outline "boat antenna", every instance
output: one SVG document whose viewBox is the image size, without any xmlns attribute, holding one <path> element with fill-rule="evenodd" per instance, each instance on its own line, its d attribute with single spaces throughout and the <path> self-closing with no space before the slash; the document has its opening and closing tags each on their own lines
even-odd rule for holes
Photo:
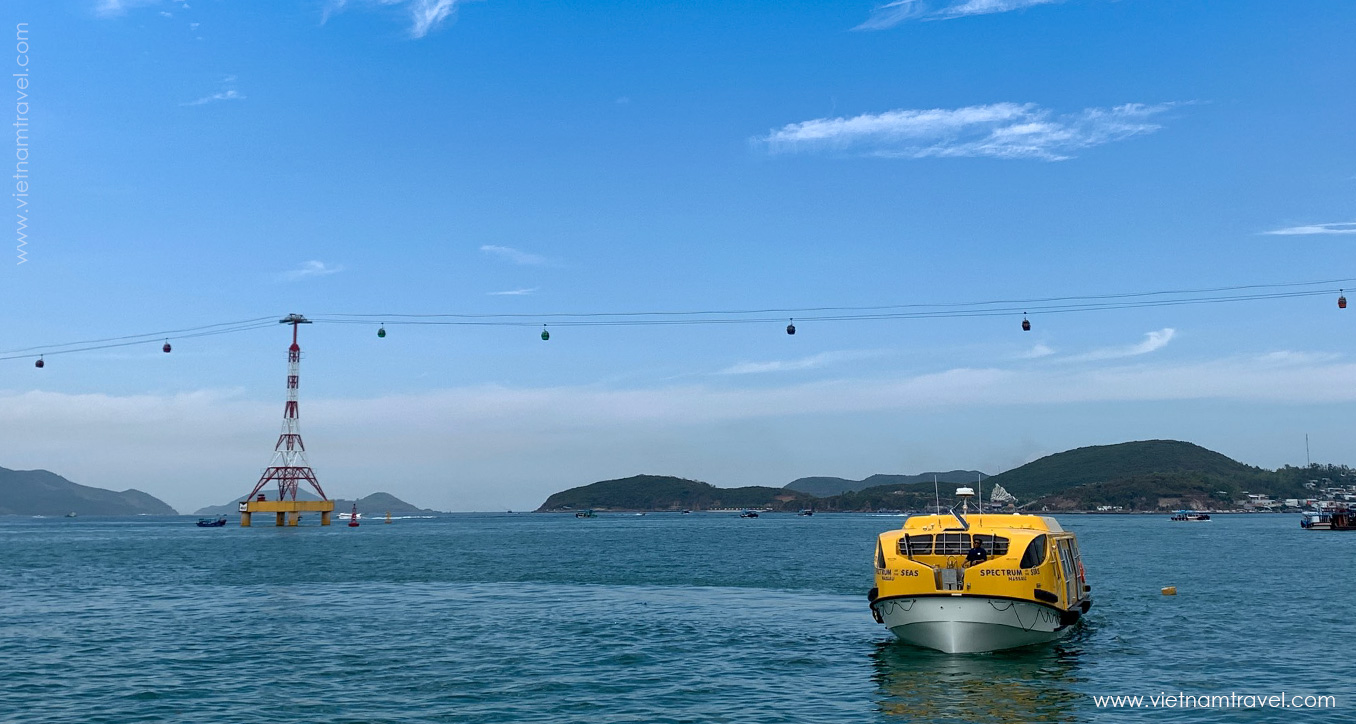
<svg viewBox="0 0 1356 724">
<path fill-rule="evenodd" d="M 961 501 L 950 509 L 950 513 L 957 519 L 960 524 L 962 530 L 968 531 L 970 527 L 969 523 L 965 516 L 968 515 L 968 498 L 974 496 L 975 491 L 968 487 L 962 487 L 957 489 L 956 494 Z"/>
<path fill-rule="evenodd" d="M 936 510 L 938 515 L 942 514 L 941 513 L 940 498 L 937 475 L 934 473 L 934 484 L 936 500 Z"/>
</svg>

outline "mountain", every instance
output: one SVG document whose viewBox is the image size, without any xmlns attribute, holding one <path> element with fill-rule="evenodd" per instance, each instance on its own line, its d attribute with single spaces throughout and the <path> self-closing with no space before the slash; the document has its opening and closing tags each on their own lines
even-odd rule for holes
<svg viewBox="0 0 1356 724">
<path fill-rule="evenodd" d="M 1023 503 L 1074 487 L 1154 475 L 1192 475 L 1216 478 L 1251 478 L 1263 471 L 1192 443 L 1169 440 L 1150 440 L 1079 448 L 1047 456 L 985 480 L 986 485 L 1001 485 Z"/>
<path fill-rule="evenodd" d="M 1170 440 L 1150 440 L 1080 448 L 1054 454 L 983 480 L 982 489 L 987 498 L 997 484 L 1017 498 L 1017 507 L 1026 510 L 1093 510 L 1100 506 L 1114 506 L 1130 512 L 1198 508 L 1224 509 L 1245 507 L 1249 494 L 1263 494 L 1275 500 L 1315 497 L 1311 488 L 1335 481 L 1344 486 L 1356 480 L 1356 472 L 1346 467 L 1314 464 L 1304 468 L 1284 467 L 1274 471 L 1247 465 L 1195 444 Z M 753 507 L 787 511 L 809 506 L 819 511 L 931 510 L 938 503 L 931 472 L 917 475 L 874 475 L 861 481 L 829 477 L 803 477 L 780 489 L 764 487 L 720 488 L 701 482 L 666 476 L 642 475 L 573 488 L 550 496 L 539 510 L 553 511 L 590 508 L 620 510 L 664 510 Z M 953 503 L 955 485 L 976 486 L 977 471 L 937 472 L 944 506 Z M 842 491 L 816 498 L 815 491 Z"/>
<path fill-rule="evenodd" d="M 1285 467 L 1275 471 L 1249 466 L 1195 444 L 1170 440 L 1152 440 L 1088 447 L 1053 454 L 982 481 L 986 497 L 999 484 L 1017 498 L 1017 507 L 1027 510 L 1093 510 L 1100 506 L 1118 507 L 1126 511 L 1156 511 L 1189 508 L 1227 509 L 1241 507 L 1249 493 L 1267 495 L 1274 499 L 1313 497 L 1304 485 L 1316 479 L 1348 480 L 1355 476 L 1346 467 L 1313 465 L 1307 468 Z M 930 510 L 937 504 L 933 485 L 931 481 L 873 486 L 823 498 L 813 503 L 817 511 Z M 952 503 L 955 487 L 942 489 L 944 506 Z M 973 486 L 973 476 L 955 482 Z"/>
<path fill-rule="evenodd" d="M 539 508 L 538 512 L 590 509 L 609 510 L 699 510 L 713 508 L 755 508 L 796 509 L 814 497 L 792 490 L 760 486 L 732 488 L 718 488 L 707 483 L 668 476 L 638 475 L 626 478 L 602 481 L 552 494 Z"/>
<path fill-rule="evenodd" d="M 1249 494 L 1263 494 L 1275 499 L 1313 497 L 1304 485 L 1311 479 L 1327 476 L 1345 479 L 1350 471 L 1343 467 L 1314 465 L 1307 468 L 1286 467 L 1273 471 L 1243 464 L 1221 454 L 1187 442 L 1167 440 L 1150 440 L 1080 448 L 1048 456 L 988 479 L 985 484 L 1001 485 L 1018 499 L 1018 506 L 1026 509 L 1089 510 L 1101 506 L 1117 506 L 1125 510 L 1170 510 L 1184 508 L 1209 508 L 1224 509 L 1240 507 Z"/>
<path fill-rule="evenodd" d="M 108 515 L 113 516 L 147 514 L 154 515 L 177 515 L 176 511 L 164 502 L 148 494 L 132 489 L 118 492 L 77 484 L 47 470 L 34 470 L 20 471 L 0 468 L 0 515 L 31 515 L 60 516 L 73 512 L 79 515 Z"/>
<path fill-rule="evenodd" d="M 365 516 L 383 515 L 387 512 L 394 514 L 429 514 L 439 512 L 433 510 L 420 508 L 397 498 L 389 493 L 377 492 L 356 500 L 334 499 L 336 513 L 349 512 L 356 501 L 358 510 Z M 210 506 L 199 509 L 193 514 L 206 517 L 237 514 L 239 501 L 244 498 L 239 498 L 222 505 Z M 304 490 L 298 490 L 297 500 L 318 500 L 319 497 Z M 276 489 L 270 491 L 271 496 Z"/>
<path fill-rule="evenodd" d="M 979 476 L 983 474 L 978 471 L 953 470 L 948 472 L 930 472 L 913 475 L 899 475 L 877 474 L 859 481 L 835 477 L 810 477 L 800 478 L 787 484 L 784 488 L 823 498 L 880 486 L 895 485 L 905 485 L 925 482 L 931 484 L 935 475 L 938 482 L 944 484 L 963 484 L 976 481 Z"/>
</svg>

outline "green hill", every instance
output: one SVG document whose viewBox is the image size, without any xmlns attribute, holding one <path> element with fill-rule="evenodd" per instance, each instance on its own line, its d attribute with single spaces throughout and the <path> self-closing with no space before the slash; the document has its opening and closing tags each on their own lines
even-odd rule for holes
<svg viewBox="0 0 1356 724">
<path fill-rule="evenodd" d="M 1168 440 L 1148 440 L 1100 446 L 1090 446 L 1050 455 L 987 479 L 984 486 L 1000 485 L 1023 503 L 1077 486 L 1112 482 L 1156 475 L 1163 480 L 1178 474 L 1203 479 L 1252 479 L 1263 470 L 1246 465 L 1223 455 L 1191 443 Z"/>
<path fill-rule="evenodd" d="M 20 471 L 0 468 L 0 515 L 32 515 L 59 516 L 74 512 L 78 515 L 105 515 L 116 516 L 146 514 L 155 515 L 177 515 L 175 510 L 155 497 L 134 489 L 118 492 L 76 484 L 57 474 L 44 470 Z"/>
<path fill-rule="evenodd" d="M 1168 510 L 1182 508 L 1231 508 L 1248 493 L 1266 494 L 1273 499 L 1310 497 L 1304 487 L 1305 480 L 1326 476 L 1341 477 L 1347 469 L 1315 465 L 1308 468 L 1287 467 L 1272 471 L 1244 464 L 1200 446 L 1181 441 L 1153 440 L 1081 448 L 1048 456 L 988 479 L 985 486 L 1001 485 L 1018 499 L 1020 507 L 1087 510 L 1105 505 L 1118 506 L 1126 510 Z"/>
<path fill-rule="evenodd" d="M 1304 486 L 1310 481 L 1327 479 L 1349 484 L 1356 474 L 1344 466 L 1286 467 L 1273 471 L 1246 465 L 1221 454 L 1190 443 L 1170 440 L 1151 440 L 1080 448 L 1050 455 L 982 481 L 986 500 L 996 484 L 1015 496 L 1022 509 L 1092 510 L 1100 506 L 1118 506 L 1128 512 L 1185 508 L 1234 509 L 1249 493 L 1269 495 L 1273 500 L 1314 497 Z M 666 510 L 753 507 L 787 511 L 809 506 L 819 511 L 931 510 L 937 501 L 931 473 L 916 475 L 874 475 L 860 482 L 830 477 L 801 478 L 780 489 L 765 487 L 719 488 L 701 482 L 666 476 L 643 475 L 578 487 L 552 495 L 539 510 L 554 511 L 589 508 L 619 510 Z M 938 473 L 943 504 L 950 505 L 957 485 L 975 485 L 977 471 Z M 843 490 L 837 494 L 814 497 L 813 491 Z"/>
<path fill-rule="evenodd" d="M 335 513 L 348 512 L 356 502 L 359 511 L 365 516 L 377 516 L 389 512 L 393 514 L 434 513 L 439 511 L 420 508 L 397 498 L 389 493 L 377 492 L 356 500 L 335 499 Z M 210 517 L 222 515 L 232 515 L 238 512 L 237 504 L 243 496 L 225 504 L 205 507 L 195 511 L 195 515 Z M 317 496 L 304 490 L 298 490 L 297 500 L 318 500 Z M 270 489 L 270 497 L 275 497 L 277 489 Z"/>
<path fill-rule="evenodd" d="M 814 500 L 813 507 L 818 511 L 863 512 L 886 510 L 918 511 L 931 509 L 936 498 L 936 490 L 930 476 L 927 481 L 902 484 L 880 485 Z M 943 483 L 939 480 L 941 494 L 945 500 L 958 486 L 954 483 Z M 973 484 L 974 479 L 959 481 L 963 484 Z"/>
<path fill-rule="evenodd" d="M 609 510 L 699 510 L 713 508 L 754 508 L 797 509 L 801 502 L 812 500 L 812 496 L 786 489 L 758 486 L 731 488 L 718 488 L 707 483 L 668 476 L 638 475 L 622 479 L 603 481 L 552 494 L 537 511 L 541 512 L 588 509 Z"/>
<path fill-rule="evenodd" d="M 798 479 L 786 485 L 785 489 L 806 493 L 821 498 L 883 486 L 895 486 L 926 482 L 931 486 L 935 475 L 938 482 L 945 484 L 962 484 L 975 481 L 982 473 L 975 471 L 954 470 L 947 472 L 930 472 L 913 475 L 876 474 L 860 481 L 834 477 L 807 477 Z"/>
</svg>

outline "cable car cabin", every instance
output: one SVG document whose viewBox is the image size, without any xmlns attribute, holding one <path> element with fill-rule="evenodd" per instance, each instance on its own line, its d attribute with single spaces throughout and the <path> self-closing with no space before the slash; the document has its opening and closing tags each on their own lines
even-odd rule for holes
<svg viewBox="0 0 1356 724">
<path fill-rule="evenodd" d="M 789 335 L 796 335 L 796 327 L 792 324 L 788 324 L 786 328 L 786 333 Z"/>
<path fill-rule="evenodd" d="M 162 347 L 162 351 L 165 353 L 170 353 L 172 350 L 171 344 L 167 340 Z"/>
<path fill-rule="evenodd" d="M 1022 331 L 1031 331 L 1031 324 L 1028 319 L 1024 317 L 1021 324 Z"/>
</svg>

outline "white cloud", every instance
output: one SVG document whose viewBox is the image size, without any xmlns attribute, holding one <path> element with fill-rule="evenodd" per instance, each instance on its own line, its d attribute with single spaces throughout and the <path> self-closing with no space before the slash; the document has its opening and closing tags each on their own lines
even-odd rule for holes
<svg viewBox="0 0 1356 724">
<path fill-rule="evenodd" d="M 1060 115 L 1034 104 L 1003 103 L 948 109 L 903 109 L 853 117 L 824 118 L 789 124 L 758 139 L 771 153 L 826 152 L 897 158 L 964 157 L 1030 158 L 1050 161 L 1065 160 L 1078 150 L 1157 131 L 1162 127 L 1149 119 L 1166 111 L 1175 104 L 1150 105 L 1133 103 L 1109 108 L 1088 108 L 1079 112 Z"/>
<path fill-rule="evenodd" d="M 348 0 L 332 0 L 322 11 L 322 24 L 332 16 L 354 5 L 368 5 L 400 7 L 408 13 L 410 22 L 409 33 L 411 37 L 416 39 L 423 38 L 453 16 L 458 5 L 466 0 L 359 0 L 355 3 Z"/>
<path fill-rule="evenodd" d="M 1017 355 L 1018 359 L 1036 359 L 1056 354 L 1054 349 L 1042 343 L 1038 343 L 1030 349 Z"/>
<path fill-rule="evenodd" d="M 890 28 L 911 20 L 942 20 L 968 16 L 1008 12 L 1038 5 L 1058 3 L 1063 0 L 896 0 L 874 9 L 868 20 L 853 29 L 860 30 L 877 30 Z"/>
<path fill-rule="evenodd" d="M 547 262 L 546 258 L 539 255 L 521 251 L 510 247 L 491 245 L 481 245 L 480 251 L 487 254 L 498 257 L 515 264 L 524 265 L 541 265 Z"/>
<path fill-rule="evenodd" d="M 183 106 L 197 106 L 219 101 L 238 100 L 242 100 L 246 98 L 244 95 L 239 93 L 234 87 L 237 80 L 237 75 L 226 75 L 221 78 L 220 83 L 222 90 L 199 98 L 193 101 L 179 104 Z"/>
<path fill-rule="evenodd" d="M 1335 235 L 1356 234 L 1356 222 L 1337 222 L 1297 226 L 1262 232 L 1268 235 Z"/>
<path fill-rule="evenodd" d="M 94 10 L 97 15 L 104 17 L 111 17 L 125 14 L 128 10 L 137 7 L 158 4 L 159 0 L 98 0 Z"/>
<path fill-rule="evenodd" d="M 870 356 L 874 356 L 875 353 L 857 351 L 831 351 L 793 360 L 786 360 L 762 362 L 742 362 L 720 370 L 715 374 L 726 375 L 738 375 L 813 369 L 817 369 L 838 362 Z"/>
<path fill-rule="evenodd" d="M 1104 348 L 1065 358 L 1066 361 L 1076 362 L 1108 360 L 1139 356 L 1151 353 L 1165 347 L 1174 337 L 1176 333 L 1173 328 L 1166 328 L 1146 333 L 1143 340 L 1137 344 L 1121 347 Z"/>
<path fill-rule="evenodd" d="M 487 295 L 496 296 L 521 296 L 534 294 L 540 288 L 536 287 L 531 288 L 525 288 L 510 290 L 492 292 L 488 292 Z"/>
<path fill-rule="evenodd" d="M 417 38 L 425 37 L 429 31 L 435 28 L 453 13 L 458 0 L 414 0 L 408 4 L 413 22 L 410 30 L 412 37 Z"/>
<path fill-rule="evenodd" d="M 280 277 L 285 280 L 298 280 L 313 277 L 329 275 L 343 271 L 343 266 L 331 266 L 327 265 L 323 262 L 315 260 L 311 260 L 302 263 L 298 268 L 284 272 Z"/>
<path fill-rule="evenodd" d="M 233 100 L 242 100 L 247 97 L 232 89 L 226 90 L 204 96 L 193 101 L 180 104 L 186 106 L 195 106 L 202 105 L 218 101 Z"/>
<path fill-rule="evenodd" d="M 162 4 L 165 0 L 97 0 L 94 5 L 95 14 L 102 17 L 114 17 L 124 15 L 130 10 L 140 7 L 148 7 Z M 179 9 L 184 10 L 190 9 L 188 3 L 181 0 L 173 0 Z M 160 11 L 160 16 L 171 17 L 171 13 Z"/>
</svg>

